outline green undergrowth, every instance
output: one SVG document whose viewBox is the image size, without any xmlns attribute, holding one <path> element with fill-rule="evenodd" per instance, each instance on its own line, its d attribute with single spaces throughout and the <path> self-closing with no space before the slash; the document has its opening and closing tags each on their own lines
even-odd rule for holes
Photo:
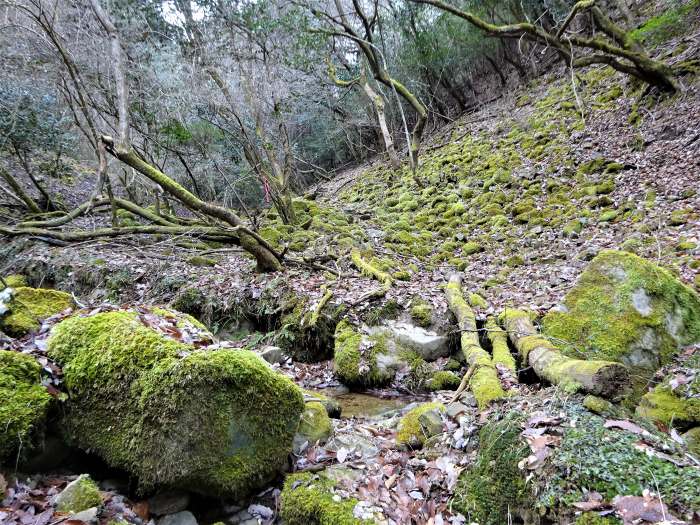
<svg viewBox="0 0 700 525">
<path fill-rule="evenodd" d="M 477 131 L 463 135 L 457 126 L 442 146 L 422 152 L 416 178 L 422 182 L 422 187 L 417 186 L 413 176 L 407 168 L 397 172 L 381 164 L 368 170 L 355 183 L 340 193 L 340 200 L 350 206 L 361 205 L 372 211 L 372 222 L 385 233 L 383 244 L 397 254 L 418 260 L 431 267 L 447 264 L 463 271 L 470 259 L 494 247 L 494 239 L 499 239 L 508 251 L 507 239 L 520 239 L 523 231 L 538 227 L 548 227 L 567 235 L 580 235 L 583 224 L 600 221 L 622 221 L 632 218 L 633 210 L 618 209 L 610 195 L 616 191 L 615 177 L 625 167 L 614 159 L 590 158 L 578 164 L 571 155 L 570 136 L 584 128 L 570 81 L 554 81 L 544 96 L 535 98 L 525 94 L 519 104 L 523 110 L 505 118 L 494 132 Z M 624 92 L 611 68 L 592 68 L 580 75 L 579 96 L 592 104 L 594 110 L 609 110 Z M 512 267 L 527 264 L 513 247 L 513 252 L 505 257 Z M 543 167 L 534 174 L 532 165 Z"/>
<path fill-rule="evenodd" d="M 657 15 L 648 19 L 645 23 L 631 32 L 631 37 L 636 41 L 652 45 L 662 43 L 674 37 L 684 34 L 692 23 L 693 15 L 700 7 L 700 0 L 682 0 L 678 2 L 674 2 L 667 8 Z"/>
<path fill-rule="evenodd" d="M 639 435 L 625 430 L 605 427 L 605 418 L 593 414 L 577 401 L 554 400 L 555 407 L 550 407 L 551 414 L 564 415 L 567 421 L 560 428 L 563 435 L 561 442 L 550 449 L 551 454 L 536 471 L 522 471 L 517 464 L 531 453 L 522 435 L 523 423 L 529 417 L 519 408 L 507 412 L 498 420 L 489 422 L 480 430 L 478 455 L 475 462 L 462 473 L 451 504 L 471 521 L 485 525 L 507 523 L 517 516 L 529 522 L 528 517 L 537 516 L 553 523 L 572 523 L 578 510 L 573 504 L 586 500 L 588 491 L 598 491 L 606 502 L 619 495 L 641 496 L 647 490 L 660 494 L 664 502 L 674 511 L 686 512 L 699 507 L 700 493 L 697 489 L 700 478 L 700 469 L 680 460 L 684 452 L 665 435 L 647 425 L 649 443 L 658 443 L 658 450 L 674 451 L 670 459 L 649 453 L 639 446 Z M 584 519 L 578 523 L 601 523 Z"/>
</svg>

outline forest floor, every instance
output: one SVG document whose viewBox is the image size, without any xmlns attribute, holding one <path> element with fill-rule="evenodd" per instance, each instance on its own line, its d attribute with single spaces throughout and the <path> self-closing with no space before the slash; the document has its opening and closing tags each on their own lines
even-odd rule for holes
<svg viewBox="0 0 700 525">
<path fill-rule="evenodd" d="M 587 263 L 602 249 L 629 250 L 673 270 L 684 283 L 700 288 L 700 81 L 689 77 L 681 79 L 683 90 L 673 97 L 640 99 L 640 88 L 605 69 L 589 69 L 572 81 L 559 69 L 437 131 L 425 144 L 417 185 L 411 172 L 393 173 L 382 160 L 349 170 L 314 189 L 314 200 L 299 201 L 302 219 L 311 218 L 311 226 L 301 234 L 288 232 L 271 212 L 260 232 L 272 242 L 338 270 L 340 277 L 297 265 L 273 275 L 255 275 L 251 259 L 238 249 L 212 248 L 204 251 L 177 244 L 171 239 L 93 241 L 67 247 L 50 246 L 34 241 L 14 241 L 0 249 L 4 273 L 24 272 L 35 286 L 48 285 L 73 292 L 82 305 L 93 307 L 107 302 L 129 304 L 170 304 L 187 311 L 187 291 L 197 289 L 196 304 L 188 307 L 232 346 L 259 349 L 284 337 L 278 322 L 289 296 L 303 297 L 310 311 L 330 289 L 334 305 L 349 305 L 347 314 L 359 324 L 399 315 L 403 320 L 418 297 L 430 304 L 436 327 L 449 317 L 443 288 L 452 272 L 462 272 L 464 291 L 478 293 L 486 302 L 476 309 L 479 320 L 510 305 L 544 312 L 559 304 Z M 397 420 L 405 405 L 429 399 L 450 400 L 452 392 L 413 392 L 400 373 L 393 386 L 369 393 L 371 398 L 348 394 L 334 376 L 331 361 L 309 364 L 287 360 L 274 366 L 305 388 L 331 390 L 354 416 L 334 420 L 334 436 L 327 444 L 308 447 L 295 458 L 296 470 L 341 463 L 357 473 L 345 489 L 364 503 L 369 514 L 379 509 L 396 523 L 409 523 L 410 515 L 419 523 L 463 523 L 465 518 L 451 514 L 448 503 L 460 471 L 474 459 L 468 440 L 493 409 L 479 412 L 469 394 L 449 409 L 445 432 L 429 454 L 396 449 L 394 442 Z M 69 476 L 32 476 L 18 483 L 8 505 L 18 518 L 0 515 L 0 520 L 46 525 L 52 521 L 50 498 Z M 230 523 L 273 523 L 277 514 L 279 487 L 271 487 L 246 508 L 201 502 L 194 506 L 204 523 L 224 516 Z M 393 276 L 392 287 L 381 300 L 357 301 L 380 284 L 357 271 L 349 255 L 356 248 L 368 262 Z M 109 512 L 134 520 L 148 516 L 143 503 L 120 496 L 106 485 Z M 660 47 L 657 53 L 679 63 L 698 52 L 700 32 Z M 547 406 L 553 391 L 535 385 L 511 385 L 532 394 L 511 403 Z M 45 332 L 15 343 L 42 357 Z M 81 226 L 95 227 L 100 217 L 85 217 Z"/>
</svg>

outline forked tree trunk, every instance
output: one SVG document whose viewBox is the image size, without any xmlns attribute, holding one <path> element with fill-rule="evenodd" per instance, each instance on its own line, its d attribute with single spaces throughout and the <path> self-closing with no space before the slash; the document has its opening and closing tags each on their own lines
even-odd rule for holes
<svg viewBox="0 0 700 525">
<path fill-rule="evenodd" d="M 455 315 L 460 332 L 460 340 L 462 353 L 471 371 L 471 376 L 469 386 L 474 395 L 480 409 L 486 408 L 490 402 L 506 396 L 499 379 L 497 371 L 489 353 L 480 346 L 475 316 L 473 311 L 464 298 L 461 287 L 461 278 L 457 275 L 452 275 L 446 287 L 445 292 L 449 308 Z"/>
</svg>

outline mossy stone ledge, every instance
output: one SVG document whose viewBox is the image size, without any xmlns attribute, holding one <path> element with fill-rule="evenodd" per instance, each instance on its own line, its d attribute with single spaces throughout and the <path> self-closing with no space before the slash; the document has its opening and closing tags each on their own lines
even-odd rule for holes
<svg viewBox="0 0 700 525">
<path fill-rule="evenodd" d="M 254 353 L 240 350 L 199 348 L 174 339 L 168 333 L 146 325 L 135 311 L 119 310 L 81 317 L 76 315 L 54 326 L 48 341 L 49 355 L 62 366 L 69 395 L 63 425 L 65 436 L 71 444 L 99 455 L 111 466 L 124 469 L 136 477 L 143 491 L 159 486 L 176 487 L 224 497 L 241 498 L 262 487 L 283 469 L 304 407 L 302 392 L 290 380 L 275 372 Z M 195 320 L 184 314 L 171 312 L 178 322 L 201 328 Z"/>
</svg>

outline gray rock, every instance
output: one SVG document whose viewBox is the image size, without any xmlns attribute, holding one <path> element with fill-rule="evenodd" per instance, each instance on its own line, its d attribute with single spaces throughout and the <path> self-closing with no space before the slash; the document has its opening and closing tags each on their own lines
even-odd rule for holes
<svg viewBox="0 0 700 525">
<path fill-rule="evenodd" d="M 197 520 L 191 512 L 187 511 L 183 511 L 164 516 L 157 520 L 157 525 L 198 525 Z"/>
<path fill-rule="evenodd" d="M 286 361 L 287 357 L 283 353 L 282 349 L 276 346 L 265 346 L 260 353 L 260 356 L 266 361 L 271 364 L 281 364 Z"/>
<path fill-rule="evenodd" d="M 446 405 L 446 414 L 451 418 L 456 420 L 459 416 L 470 411 L 469 407 L 465 405 L 460 402 L 453 402 L 455 403 L 450 403 Z"/>
<path fill-rule="evenodd" d="M 419 416 L 418 420 L 425 435 L 428 436 L 434 436 L 441 433 L 443 429 L 443 422 L 441 412 L 436 409 L 424 413 Z"/>
<path fill-rule="evenodd" d="M 339 449 L 344 448 L 355 453 L 355 455 L 359 456 L 365 461 L 377 456 L 379 452 L 378 447 L 368 438 L 359 434 L 354 434 L 345 433 L 341 434 L 337 434 L 329 440 L 325 447 L 328 450 L 337 452 Z"/>
<path fill-rule="evenodd" d="M 426 360 L 431 361 L 450 355 L 450 350 L 448 342 L 448 337 L 416 326 L 406 322 L 388 321 L 385 326 L 379 327 L 373 330 L 378 332 L 382 332 L 386 333 L 400 345 L 414 351 Z"/>
<path fill-rule="evenodd" d="M 93 507 L 74 514 L 70 516 L 70 520 L 74 520 L 81 521 L 85 523 L 97 523 L 98 519 L 98 507 Z"/>
<path fill-rule="evenodd" d="M 173 490 L 172 491 L 162 492 L 148 499 L 149 510 L 153 515 L 160 516 L 174 514 L 186 509 L 189 504 L 190 498 L 189 494 L 183 491 Z"/>
</svg>

